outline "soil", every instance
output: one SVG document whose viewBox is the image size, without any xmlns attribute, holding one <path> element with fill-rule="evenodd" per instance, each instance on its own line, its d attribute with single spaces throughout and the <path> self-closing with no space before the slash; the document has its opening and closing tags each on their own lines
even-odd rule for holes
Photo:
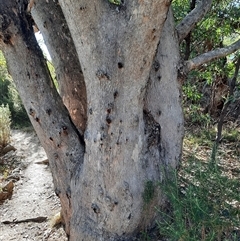
<svg viewBox="0 0 240 241">
<path fill-rule="evenodd" d="M 12 130 L 11 145 L 15 147 L 17 151 L 12 151 L 6 155 L 4 157 L 0 166 L 3 165 L 7 166 L 2 176 L 0 172 L 0 183 L 10 181 L 14 183 L 13 193 L 11 199 L 5 201 L 0 207 L 0 241 L 10 241 L 14 240 L 19 241 L 66 241 L 67 239 L 62 227 L 51 227 L 50 223 L 53 221 L 54 217 L 60 210 L 60 203 L 54 192 L 51 173 L 46 161 L 47 159 L 46 154 L 41 146 L 37 136 L 33 130 L 28 131 Z"/>
</svg>

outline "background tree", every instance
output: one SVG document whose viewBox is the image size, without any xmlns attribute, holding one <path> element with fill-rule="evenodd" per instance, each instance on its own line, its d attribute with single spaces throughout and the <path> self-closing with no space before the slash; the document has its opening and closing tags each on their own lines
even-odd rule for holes
<svg viewBox="0 0 240 241">
<path fill-rule="evenodd" d="M 131 240 L 144 229 L 152 226 L 158 214 L 153 207 L 164 204 L 164 200 L 156 184 L 161 183 L 169 166 L 176 168 L 181 156 L 183 129 L 183 117 L 181 103 L 181 83 L 190 71 L 211 60 L 225 56 L 240 48 L 240 40 L 230 45 L 181 62 L 179 45 L 205 15 L 211 6 L 211 1 L 203 0 L 175 27 L 172 11 L 168 0 L 113 2 L 95 0 L 91 1 L 84 0 L 72 2 L 59 0 L 42 2 L 38 1 L 7 1 L 0 0 L 0 46 L 7 60 L 8 66 L 32 123 L 48 156 L 53 174 L 55 190 L 61 201 L 66 231 L 71 240 Z M 57 92 L 47 68 L 46 62 L 34 36 L 32 25 L 35 25 L 33 17 L 44 36 L 53 58 L 61 93 Z M 50 12 L 46 16 L 46 8 Z"/>
</svg>

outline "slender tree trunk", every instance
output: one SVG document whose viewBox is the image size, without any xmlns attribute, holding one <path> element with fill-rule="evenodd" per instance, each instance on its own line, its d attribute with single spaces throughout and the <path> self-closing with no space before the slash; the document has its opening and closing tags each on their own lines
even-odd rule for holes
<svg viewBox="0 0 240 241">
<path fill-rule="evenodd" d="M 83 75 L 74 44 L 66 22 L 61 9 L 57 1 L 52 0 L 46 1 L 38 0 L 34 0 L 31 10 L 31 13 L 34 20 L 42 34 L 51 56 L 55 70 L 59 86 L 60 94 L 67 109 L 75 125 L 82 134 L 84 133 L 86 127 L 87 115 L 87 97 L 85 84 Z"/>
</svg>

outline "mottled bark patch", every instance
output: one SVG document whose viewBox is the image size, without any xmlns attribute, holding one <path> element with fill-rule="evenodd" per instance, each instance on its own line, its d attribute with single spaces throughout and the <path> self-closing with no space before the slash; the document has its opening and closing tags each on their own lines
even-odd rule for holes
<svg viewBox="0 0 240 241">
<path fill-rule="evenodd" d="M 145 125 L 145 129 L 144 130 L 146 138 L 148 148 L 152 147 L 156 147 L 160 148 L 161 140 L 161 128 L 160 124 L 156 121 L 150 111 L 144 110 L 143 113 L 143 117 Z"/>
</svg>

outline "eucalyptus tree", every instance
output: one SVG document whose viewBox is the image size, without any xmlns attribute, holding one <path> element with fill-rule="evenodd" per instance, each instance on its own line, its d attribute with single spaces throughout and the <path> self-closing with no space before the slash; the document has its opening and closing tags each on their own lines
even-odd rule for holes
<svg viewBox="0 0 240 241">
<path fill-rule="evenodd" d="M 240 46 L 240 41 L 185 61 L 180 58 L 179 44 L 205 15 L 211 6 L 211 1 L 203 0 L 175 26 L 170 0 L 133 1 L 81 0 L 74 1 L 54 0 L 42 1 L 34 0 L 8 1 L 0 0 L 0 46 L 7 60 L 9 70 L 15 82 L 32 123 L 48 156 L 53 175 L 55 190 L 61 201 L 65 228 L 70 240 L 131 240 L 144 230 L 153 226 L 156 219 L 160 214 L 156 212 L 155 206 L 165 204 L 158 184 L 162 182 L 169 167 L 176 167 L 181 159 L 183 132 L 183 116 L 181 104 L 181 84 L 188 72 L 209 61 L 236 51 Z M 34 36 L 32 25 L 38 26 L 43 35 L 53 60 L 60 89 L 58 93 L 51 78 L 44 58 Z"/>
</svg>

